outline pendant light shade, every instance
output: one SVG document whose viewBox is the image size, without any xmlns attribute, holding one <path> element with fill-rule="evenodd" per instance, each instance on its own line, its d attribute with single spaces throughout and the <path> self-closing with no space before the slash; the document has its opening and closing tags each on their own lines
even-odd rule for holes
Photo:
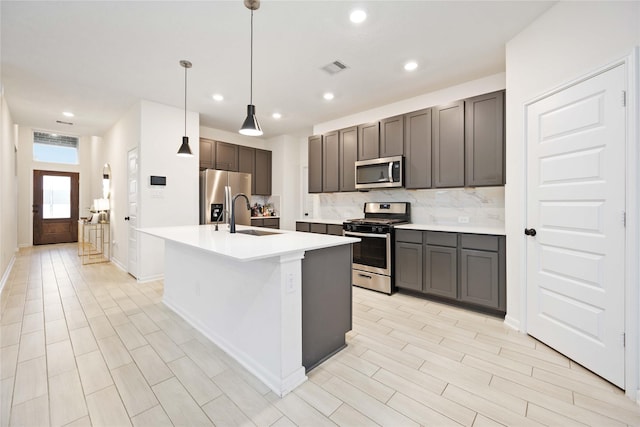
<svg viewBox="0 0 640 427">
<path fill-rule="evenodd" d="M 253 11 L 258 9 L 260 6 L 260 0 L 244 0 L 244 6 L 251 10 L 251 26 L 250 41 L 251 39 L 250 48 L 250 103 L 247 107 L 247 116 L 245 119 L 239 132 L 241 134 L 251 136 L 261 136 L 263 133 L 255 114 L 255 105 L 253 105 L 252 95 L 253 79 Z"/>
<path fill-rule="evenodd" d="M 178 63 L 185 69 L 185 87 L 184 96 L 185 100 L 184 105 L 184 124 L 185 128 L 184 135 L 182 138 L 182 143 L 177 153 L 178 156 L 183 157 L 192 157 L 193 155 L 189 146 L 189 139 L 187 135 L 186 129 L 187 125 L 187 69 L 192 67 L 192 63 L 186 60 L 182 60 Z"/>
</svg>

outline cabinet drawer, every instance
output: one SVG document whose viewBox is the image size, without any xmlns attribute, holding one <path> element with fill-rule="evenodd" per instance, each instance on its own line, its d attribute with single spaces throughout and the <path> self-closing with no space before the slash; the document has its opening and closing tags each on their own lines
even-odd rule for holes
<svg viewBox="0 0 640 427">
<path fill-rule="evenodd" d="M 451 247 L 457 247 L 457 233 L 447 232 L 437 232 L 427 231 L 426 234 L 426 243 L 430 245 L 444 246 Z"/>
<path fill-rule="evenodd" d="M 263 227 L 264 225 L 264 220 L 262 219 L 256 219 L 252 218 L 251 221 L 251 226 L 258 227 Z"/>
<path fill-rule="evenodd" d="M 467 249 L 472 249 L 489 251 L 493 251 L 497 252 L 499 249 L 499 240 L 500 236 L 491 235 L 469 234 L 461 234 L 461 244 L 462 248 Z"/>
<path fill-rule="evenodd" d="M 343 234 L 343 230 L 342 225 L 331 224 L 327 224 L 327 234 L 331 235 L 342 236 Z"/>
<path fill-rule="evenodd" d="M 310 224 L 306 222 L 296 222 L 296 231 L 301 232 L 309 232 L 310 230 Z"/>
<path fill-rule="evenodd" d="M 310 226 L 310 232 L 314 233 L 325 234 L 327 233 L 327 224 L 319 223 L 311 223 Z"/>
<path fill-rule="evenodd" d="M 400 242 L 419 243 L 423 243 L 423 232 L 414 230 L 405 230 L 398 229 L 396 232 L 396 241 Z"/>
<path fill-rule="evenodd" d="M 263 226 L 265 227 L 278 229 L 279 227 L 279 219 L 277 218 L 264 218 L 263 221 Z"/>
</svg>

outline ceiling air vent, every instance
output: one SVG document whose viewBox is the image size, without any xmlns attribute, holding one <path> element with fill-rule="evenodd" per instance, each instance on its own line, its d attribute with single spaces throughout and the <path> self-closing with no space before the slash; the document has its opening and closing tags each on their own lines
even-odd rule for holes
<svg viewBox="0 0 640 427">
<path fill-rule="evenodd" d="M 61 124 L 69 125 L 73 125 L 73 123 L 71 122 L 67 122 L 59 120 L 56 120 L 56 123 Z"/>
<path fill-rule="evenodd" d="M 347 66 L 338 60 L 337 60 L 322 67 L 321 69 L 328 73 L 328 74 L 333 75 L 348 68 Z"/>
</svg>

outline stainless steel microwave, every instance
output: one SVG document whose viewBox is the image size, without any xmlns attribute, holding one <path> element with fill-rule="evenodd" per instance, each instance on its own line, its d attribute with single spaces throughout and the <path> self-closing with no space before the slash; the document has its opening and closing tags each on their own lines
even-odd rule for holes
<svg viewBox="0 0 640 427">
<path fill-rule="evenodd" d="M 403 156 L 396 156 L 394 157 L 380 158 L 376 159 L 359 161 L 355 162 L 356 189 L 368 189 L 398 187 L 403 187 Z"/>
</svg>

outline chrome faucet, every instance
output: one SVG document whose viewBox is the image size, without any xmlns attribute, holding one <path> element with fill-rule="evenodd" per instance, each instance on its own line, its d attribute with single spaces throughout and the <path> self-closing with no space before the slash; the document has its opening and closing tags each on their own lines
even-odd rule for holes
<svg viewBox="0 0 640 427">
<path fill-rule="evenodd" d="M 237 193 L 233 198 L 231 205 L 230 215 L 231 219 L 230 226 L 230 233 L 236 233 L 235 212 L 235 203 L 238 197 L 244 197 L 246 201 L 246 207 L 249 211 L 251 209 L 250 202 L 247 196 L 243 193 Z"/>
</svg>

